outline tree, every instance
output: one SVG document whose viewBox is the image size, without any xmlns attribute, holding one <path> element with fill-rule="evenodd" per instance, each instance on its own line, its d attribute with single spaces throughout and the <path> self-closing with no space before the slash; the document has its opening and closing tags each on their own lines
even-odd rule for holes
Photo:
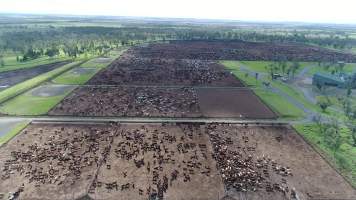
<svg viewBox="0 0 356 200">
<path fill-rule="evenodd" d="M 291 69 L 292 77 L 296 76 L 295 75 L 295 74 L 300 67 L 300 63 L 295 61 L 294 61 L 291 66 Z"/>
<path fill-rule="evenodd" d="M 5 66 L 5 62 L 3 58 L 0 58 L 0 65 L 1 67 Z"/>
<path fill-rule="evenodd" d="M 340 146 L 341 144 L 341 138 L 339 133 L 338 128 L 333 125 L 326 125 L 328 126 L 325 132 L 324 133 L 324 141 L 326 144 L 334 153 L 334 155 Z"/>
<path fill-rule="evenodd" d="M 353 141 L 353 146 L 356 147 L 356 127 L 353 127 L 351 130 Z"/>
<path fill-rule="evenodd" d="M 317 106 L 318 104 L 319 106 L 322 110 L 324 113 L 328 107 L 332 105 L 329 99 L 325 97 L 321 97 L 323 98 L 319 98 L 317 102 Z"/>
<path fill-rule="evenodd" d="M 347 90 L 347 97 L 350 97 L 352 93 L 352 90 L 350 85 Z"/>
</svg>

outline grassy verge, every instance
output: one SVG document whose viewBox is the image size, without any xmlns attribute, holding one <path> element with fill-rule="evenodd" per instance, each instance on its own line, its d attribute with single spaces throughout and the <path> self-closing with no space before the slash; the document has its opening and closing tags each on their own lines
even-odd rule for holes
<svg viewBox="0 0 356 200">
<path fill-rule="evenodd" d="M 250 76 L 246 76 L 245 73 L 239 70 L 239 62 L 235 61 L 222 61 L 221 63 L 228 69 L 239 79 L 246 85 L 250 87 L 253 87 L 253 89 L 257 96 L 266 104 L 283 118 L 301 118 L 304 116 L 304 112 L 300 109 L 277 94 L 267 91 L 265 89 L 262 83 L 263 80 L 259 79 L 260 80 L 256 80 L 255 77 Z"/>
<path fill-rule="evenodd" d="M 265 66 L 267 66 L 274 63 L 272 62 L 274 61 L 229 61 L 232 62 L 237 62 L 241 64 L 242 64 L 247 67 L 251 70 L 256 72 L 265 73 L 269 73 Z M 307 66 L 313 66 L 317 64 L 313 62 L 299 62 L 301 68 L 297 69 L 296 74 L 298 73 Z M 287 66 L 286 69 L 292 65 L 292 62 L 287 62 Z M 281 71 L 280 73 L 282 73 Z"/>
<path fill-rule="evenodd" d="M 94 76 L 100 69 L 98 68 L 93 69 L 92 71 L 87 71 L 89 72 L 81 74 L 79 73 L 75 73 L 74 69 L 73 69 L 64 73 L 52 80 L 53 83 L 62 84 L 80 85 L 84 84 Z"/>
<path fill-rule="evenodd" d="M 35 96 L 31 94 L 31 90 L 14 98 L 9 101 L 5 102 L 0 108 L 0 112 L 5 114 L 14 115 L 42 115 L 46 114 L 49 110 L 55 106 L 71 92 L 74 90 L 72 89 L 71 89 L 60 95 L 47 97 Z"/>
<path fill-rule="evenodd" d="M 335 152 L 325 143 L 324 138 L 317 125 L 313 124 L 306 125 L 304 124 L 293 125 L 294 127 L 301 136 L 302 136 L 320 152 L 327 158 L 329 162 L 333 164 L 343 175 L 345 177 L 351 182 L 354 187 L 356 187 L 356 148 L 351 145 L 352 144 L 351 131 L 346 127 L 341 127 L 339 131 L 340 131 L 341 141 L 342 143 L 339 149 Z"/>
<path fill-rule="evenodd" d="M 68 70 L 69 70 L 79 64 L 79 60 L 78 62 L 74 62 L 63 66 L 46 73 L 42 74 L 31 79 L 18 84 L 0 92 L 0 103 L 1 103 L 10 99 L 26 91 L 39 85 L 44 82 L 49 80 L 63 73 Z"/>
<path fill-rule="evenodd" d="M 15 70 L 21 69 L 32 68 L 41 65 L 49 64 L 62 61 L 69 60 L 69 58 L 67 57 L 57 57 L 53 58 L 47 57 L 42 57 L 37 59 L 31 60 L 24 62 L 18 62 L 17 63 L 15 55 L 11 57 L 5 57 L 5 66 L 1 67 L 0 68 L 0 72 L 10 71 Z"/>
<path fill-rule="evenodd" d="M 302 118 L 305 114 L 303 111 L 296 107 L 292 104 L 284 99 L 277 94 L 271 92 L 260 90 L 256 90 L 255 88 L 254 92 L 261 98 L 261 100 L 265 103 L 282 117 L 285 118 Z"/>
<path fill-rule="evenodd" d="M 16 125 L 11 131 L 4 135 L 5 136 L 0 137 L 0 146 L 5 143 L 12 139 L 15 136 L 25 128 L 29 123 L 29 121 L 25 121 L 27 122 L 21 122 Z"/>
</svg>

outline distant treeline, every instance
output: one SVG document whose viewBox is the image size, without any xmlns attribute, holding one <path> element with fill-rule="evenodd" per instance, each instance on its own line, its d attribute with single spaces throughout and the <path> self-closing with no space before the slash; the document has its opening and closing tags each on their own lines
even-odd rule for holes
<svg viewBox="0 0 356 200">
<path fill-rule="evenodd" d="M 221 39 L 253 41 L 278 42 L 293 42 L 313 44 L 321 46 L 343 49 L 356 44 L 356 40 L 352 38 L 335 36 L 332 35 L 320 37 L 315 36 L 311 37 L 307 34 L 303 33 L 274 34 L 261 32 L 236 30 L 229 27 L 201 26 L 158 26 L 154 25 L 150 26 L 133 25 L 126 27 L 99 27 L 92 26 L 84 27 L 78 26 L 74 27 L 42 26 L 37 27 L 31 26 L 12 26 L 0 27 L 0 55 L 5 51 L 9 51 L 16 52 L 19 61 L 23 61 L 36 58 L 43 55 L 52 56 L 63 54 L 73 57 L 86 53 L 97 54 L 104 54 L 108 49 L 120 46 L 131 45 L 138 41 L 167 40 L 191 40 L 195 39 L 212 40 L 219 40 Z"/>
</svg>

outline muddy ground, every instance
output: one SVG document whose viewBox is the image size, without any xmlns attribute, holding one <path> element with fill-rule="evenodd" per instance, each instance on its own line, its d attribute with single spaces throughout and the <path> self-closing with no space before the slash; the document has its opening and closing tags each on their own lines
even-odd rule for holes
<svg viewBox="0 0 356 200">
<path fill-rule="evenodd" d="M 308 61 L 314 62 L 319 61 L 335 61 L 356 62 L 356 55 L 338 52 L 327 49 L 309 45 L 301 44 L 272 43 L 260 42 L 232 41 L 173 41 L 169 43 L 152 44 L 146 47 L 137 47 L 130 53 L 132 53 L 140 57 L 178 59 L 190 59 L 213 60 L 266 60 L 266 61 L 283 59 L 287 60 Z"/>
<path fill-rule="evenodd" d="M 240 118 L 249 119 L 268 119 L 277 118 L 278 116 L 256 96 L 253 91 L 247 88 L 198 88 L 197 91 L 199 105 L 202 112 L 203 116 L 210 117 Z"/>
<path fill-rule="evenodd" d="M 0 188 L 0 199 L 8 199 L 9 192 L 13 192 L 21 199 L 64 199 L 88 196 L 94 199 L 146 199 L 151 198 L 180 200 L 199 199 L 220 199 L 227 196 L 238 200 L 251 199 L 274 200 L 291 199 L 296 196 L 300 199 L 355 199 L 356 191 L 307 144 L 290 127 L 245 127 L 240 125 L 222 124 L 135 124 L 74 125 L 52 124 L 32 124 L 8 143 L 1 147 L 0 162 L 1 175 Z"/>
<path fill-rule="evenodd" d="M 213 61 L 193 60 L 158 59 L 154 59 L 137 57 L 127 53 L 126 53 L 104 70 L 100 72 L 91 79 L 87 84 L 94 85 L 154 85 L 187 86 L 243 86 L 243 84 L 238 80 L 229 71 L 225 70 L 223 66 Z"/>
<path fill-rule="evenodd" d="M 64 100 L 48 113 L 51 115 L 64 115 L 87 116 L 112 116 L 135 117 L 197 117 L 201 116 L 197 100 L 197 96 L 195 90 L 191 88 L 159 88 L 151 87 L 147 88 L 143 87 L 80 87 L 74 91 L 71 95 L 67 96 Z"/>
<path fill-rule="evenodd" d="M 111 116 L 134 117 L 213 117 L 267 119 L 276 118 L 277 116 L 254 95 L 252 91 L 246 88 L 191 88 L 187 87 L 179 88 L 147 87 L 91 87 L 82 87 L 77 89 L 53 109 L 49 113 L 49 115 L 97 116 Z"/>
<path fill-rule="evenodd" d="M 0 73 L 0 86 L 5 86 L 9 87 L 16 84 L 32 78 L 37 76 L 43 73 L 45 73 L 59 67 L 69 63 L 68 61 L 63 61 L 65 62 L 58 62 L 50 64 L 37 66 L 32 68 L 26 69 L 17 70 L 5 72 Z M 0 87 L 0 90 L 7 88 L 5 87 Z"/>
</svg>

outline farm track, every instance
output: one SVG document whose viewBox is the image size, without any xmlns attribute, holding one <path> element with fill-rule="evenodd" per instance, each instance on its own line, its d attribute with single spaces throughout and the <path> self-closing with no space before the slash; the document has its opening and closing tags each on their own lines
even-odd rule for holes
<svg viewBox="0 0 356 200">
<path fill-rule="evenodd" d="M 0 117 L 0 121 L 7 120 L 30 120 L 35 123 L 56 123 L 54 122 L 62 123 L 64 122 L 69 124 L 73 123 L 75 124 L 90 123 L 94 124 L 99 123 L 115 122 L 126 123 L 158 123 L 162 122 L 173 123 L 223 123 L 242 124 L 271 125 L 278 125 L 293 124 L 301 122 L 300 121 L 281 119 L 272 120 L 262 119 L 245 119 L 223 118 L 157 118 L 151 118 L 129 117 L 90 117 L 68 116 L 4 116 Z"/>
</svg>

